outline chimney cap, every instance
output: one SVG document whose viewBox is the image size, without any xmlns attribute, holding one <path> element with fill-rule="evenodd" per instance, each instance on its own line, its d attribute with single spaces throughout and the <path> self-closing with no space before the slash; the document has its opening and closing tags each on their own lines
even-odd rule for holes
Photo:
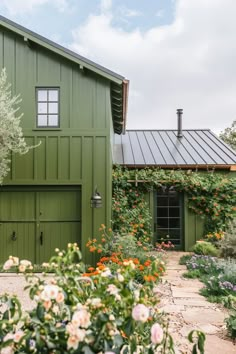
<svg viewBox="0 0 236 354">
<path fill-rule="evenodd" d="M 178 110 L 177 108 L 177 113 L 181 113 L 179 114 L 183 113 L 183 109 L 179 108 Z"/>
</svg>

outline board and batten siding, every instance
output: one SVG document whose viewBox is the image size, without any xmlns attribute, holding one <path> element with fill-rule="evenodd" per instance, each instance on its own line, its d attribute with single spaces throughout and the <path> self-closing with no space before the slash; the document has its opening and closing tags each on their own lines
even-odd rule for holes
<svg viewBox="0 0 236 354">
<path fill-rule="evenodd" d="M 110 81 L 82 68 L 78 65 L 33 43 L 28 43 L 20 36 L 0 27 L 0 68 L 6 67 L 8 80 L 12 85 L 12 93 L 21 95 L 20 112 L 24 113 L 21 124 L 28 144 L 35 145 L 41 142 L 40 146 L 31 150 L 24 156 L 13 155 L 9 176 L 4 180 L 4 185 L 24 186 L 51 185 L 80 185 L 82 202 L 81 232 L 82 238 L 81 245 L 83 254 L 87 262 L 93 262 L 94 255 L 89 254 L 85 246 L 88 239 L 98 236 L 98 230 L 101 223 L 109 225 L 111 218 L 111 197 L 112 189 L 111 168 L 112 164 L 111 157 L 111 136 L 112 127 L 110 93 Z M 36 87 L 54 87 L 59 88 L 60 128 L 36 128 Z M 91 209 L 90 200 L 96 185 L 103 199 L 103 207 L 99 209 Z"/>
</svg>

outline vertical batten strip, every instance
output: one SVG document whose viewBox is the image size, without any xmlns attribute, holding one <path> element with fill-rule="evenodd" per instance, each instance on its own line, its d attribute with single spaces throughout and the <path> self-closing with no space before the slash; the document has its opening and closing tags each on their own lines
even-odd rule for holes
<svg viewBox="0 0 236 354">
<path fill-rule="evenodd" d="M 61 177 L 61 141 L 60 136 L 57 136 L 57 179 L 59 179 L 60 181 Z"/>
<path fill-rule="evenodd" d="M 33 180 L 36 180 L 37 178 L 37 163 L 36 152 L 36 148 L 33 148 Z M 37 143 L 37 136 L 35 136 L 33 137 L 34 145 L 34 147 Z"/>
<path fill-rule="evenodd" d="M 45 136 L 45 163 L 46 161 L 45 166 L 45 175 L 46 181 L 48 180 L 48 176 L 49 164 L 49 153 L 47 156 L 48 146 L 48 136 Z"/>
</svg>

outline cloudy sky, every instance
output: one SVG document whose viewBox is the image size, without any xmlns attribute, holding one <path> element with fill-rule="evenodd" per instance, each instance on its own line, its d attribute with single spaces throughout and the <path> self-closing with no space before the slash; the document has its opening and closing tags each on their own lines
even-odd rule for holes
<svg viewBox="0 0 236 354">
<path fill-rule="evenodd" d="M 89 58 L 124 76 L 130 80 L 130 88 L 128 118 L 128 128 L 146 129 L 165 128 L 176 128 L 176 108 L 184 108 L 183 128 L 209 128 L 218 133 L 233 122 L 236 118 L 236 0 L 231 0 L 0 0 L 0 14 Z"/>
</svg>

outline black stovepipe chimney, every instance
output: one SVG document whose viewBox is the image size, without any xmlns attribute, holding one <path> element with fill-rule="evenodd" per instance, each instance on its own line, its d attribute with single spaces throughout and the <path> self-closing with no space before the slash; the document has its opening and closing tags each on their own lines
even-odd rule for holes
<svg viewBox="0 0 236 354">
<path fill-rule="evenodd" d="M 177 109 L 178 123 L 178 127 L 177 136 L 178 138 L 182 138 L 183 137 L 182 130 L 182 119 L 183 109 Z"/>
</svg>

